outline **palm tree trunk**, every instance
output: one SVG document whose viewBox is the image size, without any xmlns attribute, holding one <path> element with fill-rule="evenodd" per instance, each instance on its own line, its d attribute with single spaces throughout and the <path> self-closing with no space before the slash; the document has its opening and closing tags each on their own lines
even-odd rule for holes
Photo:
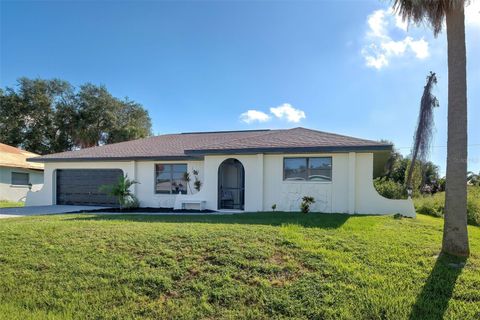
<svg viewBox="0 0 480 320">
<path fill-rule="evenodd" d="M 448 49 L 448 130 L 446 184 L 445 213 L 442 252 L 460 256 L 469 256 L 469 251 L 467 224 L 467 183 L 466 179 L 467 171 L 467 99 L 466 66 L 464 11 L 463 5 L 457 5 L 447 12 L 446 17 Z"/>
<path fill-rule="evenodd" d="M 410 194 L 410 192 L 412 193 L 407 196 L 412 197 L 413 197 L 413 193 L 412 178 L 413 172 L 415 168 L 415 164 L 417 159 L 418 152 L 418 148 L 414 148 L 414 150 L 410 164 L 407 176 L 406 185 L 407 189 Z"/>
</svg>

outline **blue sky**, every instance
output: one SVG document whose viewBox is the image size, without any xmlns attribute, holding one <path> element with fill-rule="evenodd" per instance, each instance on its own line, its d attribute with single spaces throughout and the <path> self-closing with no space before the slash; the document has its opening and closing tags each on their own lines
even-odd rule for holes
<svg viewBox="0 0 480 320">
<path fill-rule="evenodd" d="M 1 1 L 0 9 L 0 86 L 13 86 L 18 77 L 62 78 L 76 85 L 88 82 L 105 85 L 115 96 L 131 98 L 143 104 L 150 112 L 155 134 L 174 132 L 293 127 L 300 126 L 377 140 L 390 139 L 405 155 L 409 152 L 426 75 L 431 70 L 437 72 L 439 82 L 435 91 L 441 106 L 435 111 L 436 129 L 431 158 L 445 172 L 447 100 L 446 36 L 444 32 L 435 40 L 429 28 L 403 25 L 389 10 L 387 1 L 192 1 L 182 2 L 164 1 Z M 469 170 L 480 171 L 480 130 L 477 123 L 480 118 L 480 18 L 478 1 L 467 9 L 467 31 L 469 122 Z"/>
</svg>

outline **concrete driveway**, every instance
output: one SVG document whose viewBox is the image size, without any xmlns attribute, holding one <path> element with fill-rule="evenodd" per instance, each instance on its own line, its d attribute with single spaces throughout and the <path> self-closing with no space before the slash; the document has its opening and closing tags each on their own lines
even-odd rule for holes
<svg viewBox="0 0 480 320">
<path fill-rule="evenodd" d="M 105 209 L 109 207 L 93 206 L 85 206 L 63 205 L 51 205 L 49 206 L 29 206 L 25 207 L 5 208 L 0 208 L 0 218 L 6 218 L 28 216 L 37 215 L 54 214 L 69 213 L 81 211 L 89 211 L 94 210 Z"/>
</svg>

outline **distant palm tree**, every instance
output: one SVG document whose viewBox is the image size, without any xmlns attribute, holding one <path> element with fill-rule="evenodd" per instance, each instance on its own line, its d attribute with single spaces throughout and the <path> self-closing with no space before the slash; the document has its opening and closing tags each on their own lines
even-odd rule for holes
<svg viewBox="0 0 480 320">
<path fill-rule="evenodd" d="M 466 184 L 467 168 L 467 100 L 466 73 L 465 20 L 464 12 L 465 0 L 392 0 L 394 10 L 400 14 L 405 21 L 419 23 L 425 20 L 433 28 L 433 32 L 436 37 L 441 31 L 444 17 L 446 20 L 446 24 L 448 48 L 448 131 L 447 154 L 445 211 L 444 231 L 443 235 L 442 252 L 460 256 L 469 256 L 469 250 L 467 223 L 467 188 Z"/>
<path fill-rule="evenodd" d="M 427 83 L 425 86 L 420 105 L 420 111 L 416 131 L 414 137 L 414 143 L 412 151 L 412 155 L 411 164 L 409 165 L 406 180 L 406 186 L 410 197 L 413 189 L 412 185 L 412 181 L 414 170 L 416 166 L 416 161 L 419 160 L 419 163 L 422 168 L 422 176 L 424 176 L 432 139 L 434 126 L 434 120 L 433 109 L 439 106 L 438 100 L 432 93 L 433 86 L 437 83 L 436 73 L 430 72 L 429 76 L 427 76 Z"/>
</svg>

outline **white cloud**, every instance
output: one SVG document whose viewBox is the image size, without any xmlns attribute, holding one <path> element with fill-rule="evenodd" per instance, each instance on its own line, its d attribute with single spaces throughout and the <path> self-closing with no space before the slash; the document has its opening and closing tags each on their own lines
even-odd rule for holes
<svg viewBox="0 0 480 320">
<path fill-rule="evenodd" d="M 406 32 L 408 28 L 408 22 L 403 20 L 401 16 L 397 15 L 395 15 L 395 26 L 400 29 Z M 393 11 L 391 9 L 389 13 L 393 13 Z"/>
<path fill-rule="evenodd" d="M 362 54 L 363 54 L 365 58 L 365 62 L 368 67 L 372 67 L 377 69 L 381 69 L 383 67 L 388 65 L 388 61 L 385 55 L 383 54 L 378 54 L 375 56 L 368 54 L 366 54 L 362 49 Z"/>
<path fill-rule="evenodd" d="M 270 108 L 270 112 L 276 117 L 280 119 L 285 119 L 289 122 L 292 122 L 297 123 L 301 121 L 299 120 L 306 118 L 305 112 L 299 109 L 292 107 L 293 106 L 287 103 L 285 103 L 277 107 L 274 107 Z"/>
<path fill-rule="evenodd" d="M 368 18 L 369 32 L 371 36 L 380 37 L 384 37 L 387 25 L 385 20 L 385 16 L 387 12 L 384 10 L 375 10 Z"/>
<path fill-rule="evenodd" d="M 240 120 L 245 123 L 250 124 L 256 122 L 266 122 L 270 120 L 274 117 L 278 119 L 285 120 L 288 122 L 298 123 L 307 116 L 304 111 L 299 109 L 294 108 L 291 104 L 285 103 L 279 106 L 270 108 L 270 114 L 257 110 L 249 110 L 245 112 L 240 115 Z"/>
<path fill-rule="evenodd" d="M 429 55 L 429 46 L 428 42 L 424 40 L 424 38 L 421 39 L 416 41 L 409 37 L 409 45 L 411 49 L 415 54 L 418 59 L 424 59 L 428 57 Z"/>
<path fill-rule="evenodd" d="M 396 41 L 390 40 L 386 42 L 381 43 L 381 48 L 386 51 L 385 52 L 386 55 L 403 55 L 405 52 L 407 48 L 408 44 L 408 37 L 404 40 L 400 41 Z"/>
<path fill-rule="evenodd" d="M 240 115 L 240 120 L 248 124 L 255 122 L 264 122 L 269 121 L 271 117 L 267 114 L 261 111 L 255 110 L 248 110 Z"/>
<path fill-rule="evenodd" d="M 469 2 L 471 3 L 465 7 L 465 22 L 467 26 L 478 27 L 480 27 L 480 1 L 478 0 Z"/>
<path fill-rule="evenodd" d="M 360 52 L 364 59 L 366 66 L 379 70 L 390 65 L 401 58 L 413 60 L 417 59 L 421 60 L 430 57 L 430 45 L 425 37 L 414 37 L 416 27 L 410 30 L 408 23 L 405 21 L 390 8 L 373 11 L 367 18 L 367 29 L 364 38 L 365 43 Z M 467 29 L 476 28 L 469 32 L 476 32 L 480 26 L 480 0 L 474 0 L 465 6 L 465 24 Z M 442 32 L 446 32 L 445 25 Z M 406 31 L 414 31 L 408 33 Z"/>
<path fill-rule="evenodd" d="M 399 16 L 394 14 L 391 8 L 387 10 L 376 10 L 367 18 L 368 29 L 365 36 L 367 44 L 362 48 L 361 53 L 365 60 L 366 66 L 377 69 L 381 69 L 389 65 L 393 57 L 402 57 L 406 55 L 411 55 L 419 59 L 426 59 L 429 55 L 429 43 L 423 38 L 416 40 L 412 37 L 406 35 L 408 25 Z M 405 35 L 400 40 L 395 40 L 391 34 L 395 30 Z"/>
</svg>

